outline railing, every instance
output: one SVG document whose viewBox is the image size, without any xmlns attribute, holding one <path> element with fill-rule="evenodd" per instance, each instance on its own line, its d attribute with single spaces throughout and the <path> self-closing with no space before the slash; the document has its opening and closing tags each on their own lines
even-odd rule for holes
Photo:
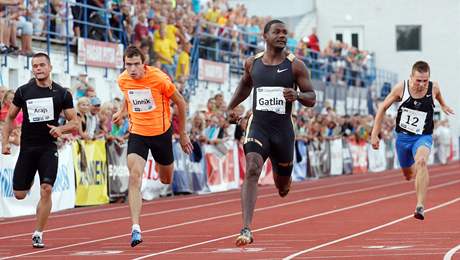
<svg viewBox="0 0 460 260">
<path fill-rule="evenodd" d="M 107 6 L 109 2 L 105 0 L 105 7 L 101 8 L 93 6 L 87 4 L 87 0 L 83 0 L 83 3 L 78 3 L 74 1 L 64 0 L 60 1 L 64 10 L 57 14 L 53 14 L 50 0 L 47 0 L 44 9 L 45 25 L 42 33 L 46 35 L 44 39 L 42 38 L 46 43 L 46 51 L 50 55 L 52 42 L 65 45 L 66 61 L 66 68 L 65 73 L 69 73 L 70 65 L 70 52 L 75 44 L 74 39 L 76 38 L 71 31 L 74 28 L 69 28 L 71 23 L 78 23 L 81 27 L 81 33 L 80 37 L 85 38 L 91 38 L 89 34 L 91 30 L 98 30 L 98 33 L 102 33 L 103 39 L 95 39 L 98 40 L 109 41 L 109 34 L 117 34 L 117 41 L 125 45 L 127 44 L 127 38 L 126 33 L 123 27 L 123 15 L 119 12 L 112 10 Z M 111 27 L 109 20 L 110 16 L 116 16 L 119 20 L 119 27 Z M 56 21 L 61 21 L 61 23 L 65 23 L 65 30 L 62 32 L 56 32 Z M 72 17 L 72 6 L 79 9 L 79 17 Z M 99 20 L 93 19 L 88 21 L 88 17 L 93 13 L 93 17 L 98 17 Z M 2 66 L 7 66 L 7 55 L 5 55 Z M 26 0 L 26 7 L 29 11 L 30 1 Z M 29 69 L 29 62 L 27 62 L 26 69 Z M 34 37 L 35 40 L 40 40 L 40 37 Z M 30 22 L 30 17 L 25 18 Z M 55 31 L 51 30 L 54 25 Z M 64 17 L 59 14 L 63 13 Z M 106 69 L 106 76 L 107 74 L 107 67 Z"/>
<path fill-rule="evenodd" d="M 260 45 L 256 45 L 249 43 L 248 39 L 256 37 L 258 43 L 263 42 L 260 36 L 240 30 L 232 29 L 204 21 L 200 21 L 196 28 L 191 57 L 191 77 L 190 84 L 193 90 L 197 86 L 198 66 L 198 59 L 202 58 L 213 61 L 229 63 L 231 72 L 242 75 L 244 60 L 261 49 Z M 387 82 L 393 85 L 397 80 L 397 74 L 375 68 L 375 54 L 369 54 L 365 59 L 365 64 L 349 62 L 345 56 L 325 56 L 308 48 L 308 55 L 301 56 L 297 55 L 306 65 L 310 71 L 312 80 L 318 80 L 325 81 L 329 84 L 363 87 L 368 87 L 375 83 L 379 88 Z M 222 37 L 222 32 L 225 32 L 226 37 Z"/>
</svg>

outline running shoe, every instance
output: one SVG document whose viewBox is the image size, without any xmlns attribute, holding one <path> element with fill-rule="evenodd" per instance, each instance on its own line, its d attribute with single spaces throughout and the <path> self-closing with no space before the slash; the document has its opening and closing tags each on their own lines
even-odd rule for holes
<svg viewBox="0 0 460 260">
<path fill-rule="evenodd" d="M 249 244 L 253 243 L 253 238 L 251 230 L 247 227 L 245 227 L 240 231 L 240 235 L 237 237 L 236 242 L 236 246 L 239 247 L 245 246 Z"/>
<path fill-rule="evenodd" d="M 44 248 L 45 245 L 44 244 L 42 238 L 38 235 L 34 235 L 32 238 L 32 244 L 34 248 Z"/>
<path fill-rule="evenodd" d="M 133 230 L 132 232 L 131 243 L 131 247 L 134 247 L 144 241 L 142 239 L 141 236 L 141 232 L 137 230 Z"/>
<path fill-rule="evenodd" d="M 414 218 L 421 220 L 424 220 L 424 207 L 422 206 L 417 206 L 415 211 L 414 214 Z"/>
</svg>

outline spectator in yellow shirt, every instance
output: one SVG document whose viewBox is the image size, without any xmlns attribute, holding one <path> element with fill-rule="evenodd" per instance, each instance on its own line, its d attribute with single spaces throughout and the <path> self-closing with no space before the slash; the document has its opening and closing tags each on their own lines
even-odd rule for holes
<svg viewBox="0 0 460 260">
<path fill-rule="evenodd" d="M 165 23 L 167 22 L 163 19 L 160 24 L 160 28 L 164 28 L 166 37 L 171 43 L 171 48 L 174 55 L 177 51 L 177 47 L 178 48 L 176 37 L 181 38 L 181 37 L 180 33 L 178 29 L 172 21 L 169 21 L 172 23 Z M 158 41 L 156 40 L 160 38 L 160 34 L 158 29 L 154 34 L 154 41 Z"/>
<path fill-rule="evenodd" d="M 212 4 L 214 5 L 210 8 L 208 10 L 205 14 L 204 17 L 206 20 L 212 23 L 217 23 L 218 20 L 220 16 L 220 10 L 218 8 L 217 4 Z"/>
<path fill-rule="evenodd" d="M 170 77 L 173 77 L 174 73 L 173 54 L 172 49 L 171 45 L 172 45 L 171 41 L 166 36 L 165 27 L 160 27 L 159 33 L 160 37 L 154 41 L 154 51 L 162 65 L 161 66 L 164 71 L 169 74 Z"/>
<path fill-rule="evenodd" d="M 190 57 L 190 53 L 191 45 L 188 41 L 182 45 L 182 51 L 179 56 L 177 65 L 176 70 L 176 80 L 177 80 L 182 76 L 185 80 L 189 77 Z"/>
</svg>

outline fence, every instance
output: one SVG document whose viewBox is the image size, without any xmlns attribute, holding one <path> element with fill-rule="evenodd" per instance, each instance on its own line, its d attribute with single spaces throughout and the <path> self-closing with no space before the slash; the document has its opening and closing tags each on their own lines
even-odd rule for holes
<svg viewBox="0 0 460 260">
<path fill-rule="evenodd" d="M 192 92 L 198 86 L 199 64 L 199 60 L 204 59 L 210 61 L 220 62 L 229 64 L 230 73 L 242 74 L 244 60 L 255 53 L 264 49 L 263 41 L 259 34 L 250 33 L 242 28 L 234 29 L 207 22 L 202 20 L 196 27 L 191 55 L 191 67 L 189 84 Z M 359 87 L 368 87 L 374 84 L 380 89 L 385 84 L 394 85 L 397 80 L 397 74 L 376 68 L 375 63 L 375 54 L 369 54 L 365 57 L 359 54 L 356 62 L 352 62 L 344 56 L 330 56 L 308 49 L 307 53 L 297 55 L 306 65 L 310 71 L 312 79 L 324 82 L 330 84 Z"/>
<path fill-rule="evenodd" d="M 84 39 L 92 39 L 100 42 L 113 43 L 120 43 L 126 46 L 127 40 L 127 36 L 123 24 L 123 16 L 121 12 L 116 9 L 112 9 L 112 6 L 108 6 L 109 1 L 104 1 L 104 9 L 87 3 L 90 0 L 76 1 L 65 0 L 56 2 L 63 7 L 56 14 L 51 0 L 46 0 L 43 15 L 44 23 L 43 36 L 33 36 L 34 41 L 45 41 L 47 53 L 50 54 L 52 45 L 63 45 L 66 56 L 65 63 L 66 68 L 65 73 L 69 73 L 70 65 L 70 56 L 80 44 L 76 41 L 77 37 Z M 3 55 L 2 66 L 8 67 L 8 55 Z M 80 31 L 80 35 L 74 35 L 74 27 L 78 27 Z M 25 1 L 27 10 L 30 9 L 31 1 Z M 29 62 L 26 62 L 26 69 L 29 69 Z M 28 16 L 24 18 L 29 21 L 32 17 Z M 106 68 L 105 76 L 109 67 L 101 66 Z M 26 60 L 29 60 L 29 55 Z"/>
</svg>

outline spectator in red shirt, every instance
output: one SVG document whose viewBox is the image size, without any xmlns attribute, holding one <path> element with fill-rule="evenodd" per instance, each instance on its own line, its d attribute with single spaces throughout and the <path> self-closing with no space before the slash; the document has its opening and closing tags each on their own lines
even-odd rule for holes
<svg viewBox="0 0 460 260">
<path fill-rule="evenodd" d="M 134 29 L 134 45 L 137 45 L 135 46 L 140 47 L 142 41 L 147 39 L 149 32 L 148 23 L 147 25 L 145 13 L 141 13 L 138 17 L 138 21 Z"/>
<path fill-rule="evenodd" d="M 316 52 L 320 52 L 319 41 L 319 40 L 316 34 L 316 27 L 312 28 L 312 32 L 310 36 L 309 34 L 308 40 L 309 38 L 308 45 L 309 49 L 310 49 Z"/>
<path fill-rule="evenodd" d="M 312 71 L 311 69 L 313 79 L 319 79 L 321 76 L 319 69 L 320 67 L 317 60 L 318 60 L 320 49 L 319 44 L 319 40 L 316 34 L 316 29 L 314 26 L 312 29 L 312 33 L 308 38 L 308 47 L 311 51 L 309 53 L 310 59 L 311 57 Z"/>
</svg>

